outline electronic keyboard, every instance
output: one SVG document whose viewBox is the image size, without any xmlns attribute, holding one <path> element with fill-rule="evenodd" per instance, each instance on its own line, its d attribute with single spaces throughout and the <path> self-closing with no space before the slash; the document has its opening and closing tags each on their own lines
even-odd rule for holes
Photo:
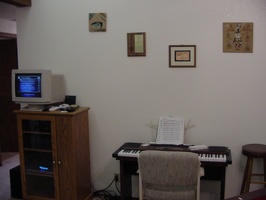
<svg viewBox="0 0 266 200">
<path fill-rule="evenodd" d="M 218 154 L 204 153 L 200 153 L 199 156 L 200 161 L 205 162 L 226 162 L 226 155 L 224 154 Z M 118 154 L 118 156 L 123 157 L 138 157 L 141 151 L 139 150 L 122 149 Z"/>
<path fill-rule="evenodd" d="M 148 150 L 161 150 L 166 151 L 164 150 L 175 151 L 187 151 L 196 153 L 199 155 L 199 159 L 201 162 L 208 163 L 221 163 L 230 164 L 232 163 L 231 154 L 227 147 L 219 146 L 212 146 L 208 147 L 208 149 L 193 151 L 189 150 L 188 146 L 184 146 L 180 145 L 179 146 L 173 145 L 156 145 L 142 146 L 141 143 L 126 143 L 120 147 L 117 151 L 113 153 L 113 157 L 114 157 L 119 160 L 122 159 L 137 159 L 141 151 Z"/>
</svg>

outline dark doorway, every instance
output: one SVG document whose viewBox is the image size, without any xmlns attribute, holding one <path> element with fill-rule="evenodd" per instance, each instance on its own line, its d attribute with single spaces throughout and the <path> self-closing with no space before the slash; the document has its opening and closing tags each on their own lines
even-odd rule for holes
<svg viewBox="0 0 266 200">
<path fill-rule="evenodd" d="M 16 120 L 16 116 L 13 111 L 19 109 L 19 105 L 12 102 L 11 91 L 11 73 L 12 69 L 18 69 L 17 46 L 17 42 L 16 38 L 10 38 L 8 39 L 1 39 L 0 42 L 0 147 L 0 151 L 5 152 L 18 152 L 18 140 Z"/>
</svg>

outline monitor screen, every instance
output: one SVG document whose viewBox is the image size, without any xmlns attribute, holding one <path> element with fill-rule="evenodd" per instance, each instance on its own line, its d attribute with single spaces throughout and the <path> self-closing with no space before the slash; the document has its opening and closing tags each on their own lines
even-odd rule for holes
<svg viewBox="0 0 266 200">
<path fill-rule="evenodd" d="M 42 74 L 40 73 L 31 73 L 33 74 L 27 73 L 23 73 L 19 74 L 15 74 L 15 93 L 16 97 L 36 98 L 38 98 L 42 97 Z"/>
</svg>

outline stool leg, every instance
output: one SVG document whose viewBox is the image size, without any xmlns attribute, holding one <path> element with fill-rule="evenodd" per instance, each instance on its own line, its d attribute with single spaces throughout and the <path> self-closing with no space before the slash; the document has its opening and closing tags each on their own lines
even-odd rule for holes
<svg viewBox="0 0 266 200">
<path fill-rule="evenodd" d="M 253 159 L 252 157 L 248 157 L 247 159 L 244 175 L 242 183 L 241 192 L 241 194 L 248 192 L 250 187 L 251 174 L 252 174 Z"/>
<path fill-rule="evenodd" d="M 266 158 L 263 159 L 264 164 L 263 162 L 264 170 L 264 180 L 265 183 L 266 182 Z M 266 184 L 264 183 L 264 186 L 266 189 Z"/>
</svg>

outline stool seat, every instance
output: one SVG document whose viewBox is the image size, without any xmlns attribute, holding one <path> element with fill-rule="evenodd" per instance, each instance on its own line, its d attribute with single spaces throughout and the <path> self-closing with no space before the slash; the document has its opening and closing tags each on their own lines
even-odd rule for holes
<svg viewBox="0 0 266 200">
<path fill-rule="evenodd" d="M 249 192 L 250 185 L 251 183 L 256 184 L 264 184 L 265 188 L 266 186 L 266 145 L 262 144 L 247 144 L 242 147 L 242 154 L 246 156 L 247 156 L 247 160 L 246 164 L 245 171 L 242 184 L 241 190 L 241 194 L 248 192 Z M 253 161 L 254 158 L 258 158 L 263 159 L 263 168 L 264 173 L 262 174 L 254 174 L 252 173 Z M 264 177 L 264 181 L 251 180 L 252 175 L 253 176 L 262 176 Z"/>
<path fill-rule="evenodd" d="M 247 144 L 242 147 L 242 151 L 243 155 L 249 156 L 257 158 L 266 158 L 266 145 L 260 144 Z"/>
</svg>

